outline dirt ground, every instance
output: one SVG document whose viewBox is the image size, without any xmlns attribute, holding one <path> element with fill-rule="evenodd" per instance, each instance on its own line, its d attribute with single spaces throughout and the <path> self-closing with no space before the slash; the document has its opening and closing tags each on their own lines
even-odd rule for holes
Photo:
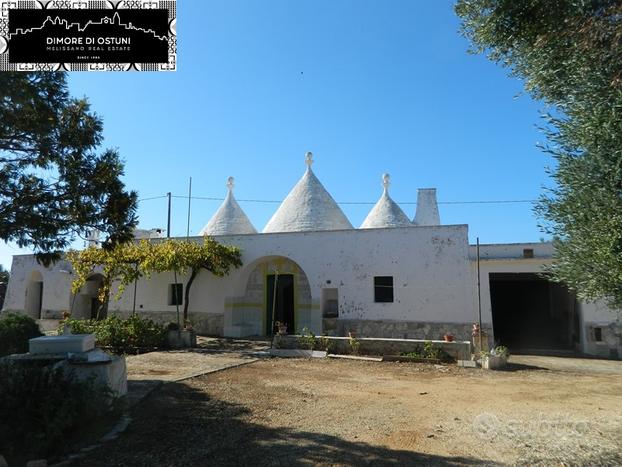
<svg viewBox="0 0 622 467">
<path fill-rule="evenodd" d="M 552 371 L 516 364 L 511 371 L 497 372 L 422 364 L 365 362 L 336 360 L 265 359 L 247 365 L 162 386 L 133 409 L 131 425 L 119 438 L 92 452 L 75 465 L 95 466 L 210 465 L 477 465 L 483 464 L 568 465 L 622 465 L 622 378 L 615 374 Z"/>
</svg>

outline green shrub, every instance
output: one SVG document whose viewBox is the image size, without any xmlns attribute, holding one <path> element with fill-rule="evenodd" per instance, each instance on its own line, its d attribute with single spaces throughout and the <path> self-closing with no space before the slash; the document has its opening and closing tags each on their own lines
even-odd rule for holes
<svg viewBox="0 0 622 467">
<path fill-rule="evenodd" d="M 113 315 L 101 320 L 91 320 L 69 319 L 62 324 L 69 324 L 74 334 L 95 333 L 98 346 L 110 347 L 114 353 L 120 354 L 134 351 L 138 349 L 146 349 L 166 347 L 167 343 L 167 329 L 163 326 L 148 319 L 135 315 L 125 319 Z M 61 326 L 59 332 L 63 331 Z"/>
<path fill-rule="evenodd" d="M 0 319 L 0 356 L 8 355 L 16 353 L 24 353 L 28 352 L 28 339 L 38 337 L 42 335 L 39 329 L 38 325 L 34 319 L 26 315 L 13 313 L 9 313 Z"/>
<path fill-rule="evenodd" d="M 107 414 L 111 413 L 111 391 L 105 386 L 97 384 L 92 380 L 80 381 L 73 379 L 61 369 L 57 369 L 0 361 L 0 447 L 0 451 L 7 459 L 9 465 L 23 464 L 26 460 L 51 457 L 63 450 L 68 437 L 83 437 L 85 432 L 91 428 Z"/>
<path fill-rule="evenodd" d="M 316 348 L 319 350 L 329 352 L 332 348 L 332 343 L 328 337 L 324 335 L 320 337 L 319 336 Z"/>
<path fill-rule="evenodd" d="M 417 346 L 414 351 L 408 352 L 403 352 L 399 355 L 410 357 L 425 359 L 440 360 L 444 362 L 450 362 L 454 361 L 454 358 L 443 350 L 443 349 L 437 346 L 430 341 L 426 341 L 423 346 L 423 349 L 421 346 Z"/>
<path fill-rule="evenodd" d="M 298 339 L 299 346 L 304 349 L 312 350 L 316 347 L 317 339 L 315 335 L 307 326 L 302 329 L 301 335 Z"/>
</svg>

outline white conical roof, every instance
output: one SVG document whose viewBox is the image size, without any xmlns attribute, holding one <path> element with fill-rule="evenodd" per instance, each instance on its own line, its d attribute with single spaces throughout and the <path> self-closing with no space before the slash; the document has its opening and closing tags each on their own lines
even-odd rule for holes
<svg viewBox="0 0 622 467">
<path fill-rule="evenodd" d="M 222 204 L 217 211 L 202 230 L 200 231 L 200 235 L 208 235 L 212 236 L 221 235 L 253 234 L 257 232 L 244 212 L 235 199 L 233 195 L 234 177 L 229 177 L 227 183 L 228 193 Z"/>
<path fill-rule="evenodd" d="M 403 211 L 392 199 L 388 193 L 388 188 L 390 184 L 390 178 L 389 174 L 384 174 L 382 178 L 384 187 L 382 196 L 374 206 L 361 225 L 361 229 L 372 228 L 403 227 L 411 226 L 412 224 L 407 216 Z"/>
<path fill-rule="evenodd" d="M 332 197 L 326 190 L 311 169 L 312 162 L 312 155 L 309 151 L 306 155 L 307 170 L 285 199 L 264 228 L 263 233 L 280 232 L 313 231 L 352 229 L 352 225 Z"/>
</svg>

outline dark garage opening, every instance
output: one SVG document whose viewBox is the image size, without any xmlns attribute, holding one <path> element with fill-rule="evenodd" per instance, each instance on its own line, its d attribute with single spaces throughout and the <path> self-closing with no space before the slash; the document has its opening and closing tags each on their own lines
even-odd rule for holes
<svg viewBox="0 0 622 467">
<path fill-rule="evenodd" d="M 574 350 L 578 347 L 579 337 L 579 327 L 575 296 L 563 285 L 551 282 L 533 273 L 491 273 L 489 277 L 494 335 L 495 341 L 511 350 Z"/>
</svg>

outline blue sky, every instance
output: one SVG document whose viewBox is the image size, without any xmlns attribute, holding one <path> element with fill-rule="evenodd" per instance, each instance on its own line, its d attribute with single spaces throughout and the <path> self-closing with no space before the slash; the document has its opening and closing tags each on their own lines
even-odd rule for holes
<svg viewBox="0 0 622 467">
<path fill-rule="evenodd" d="M 118 148 L 126 162 L 126 182 L 142 199 L 166 194 L 187 195 L 188 178 L 192 175 L 194 196 L 224 197 L 227 176 L 235 176 L 237 199 L 282 200 L 305 170 L 304 153 L 311 150 L 315 156 L 314 171 L 337 202 L 375 202 L 381 194 L 381 174 L 388 171 L 392 177 L 391 196 L 398 202 L 416 202 L 417 187 L 437 187 L 439 201 L 528 200 L 537 198 L 548 181 L 544 168 L 553 161 L 535 147 L 544 138 L 536 127 L 542 105 L 521 94 L 521 81 L 507 77 L 507 71 L 481 57 L 467 54 L 468 43 L 458 33 L 459 24 L 451 1 L 373 0 L 186 0 L 178 2 L 178 71 L 173 73 L 71 73 L 70 90 L 76 97 L 87 96 L 105 122 L 105 146 Z M 439 205 L 443 224 L 468 223 L 471 241 L 494 242 L 538 241 L 542 236 L 529 204 Z M 139 211 L 141 228 L 166 227 L 166 199 L 141 201 Z M 217 209 L 219 201 L 193 200 L 191 233 L 197 233 Z M 261 230 L 279 204 L 240 202 L 257 229 Z M 174 198 L 172 235 L 185 235 L 187 199 Z M 342 205 L 351 222 L 358 227 L 372 205 Z M 0 247 L 0 263 L 10 267 L 10 255 L 19 251 L 14 247 Z M 412 219 L 415 205 L 401 204 Z"/>
</svg>

